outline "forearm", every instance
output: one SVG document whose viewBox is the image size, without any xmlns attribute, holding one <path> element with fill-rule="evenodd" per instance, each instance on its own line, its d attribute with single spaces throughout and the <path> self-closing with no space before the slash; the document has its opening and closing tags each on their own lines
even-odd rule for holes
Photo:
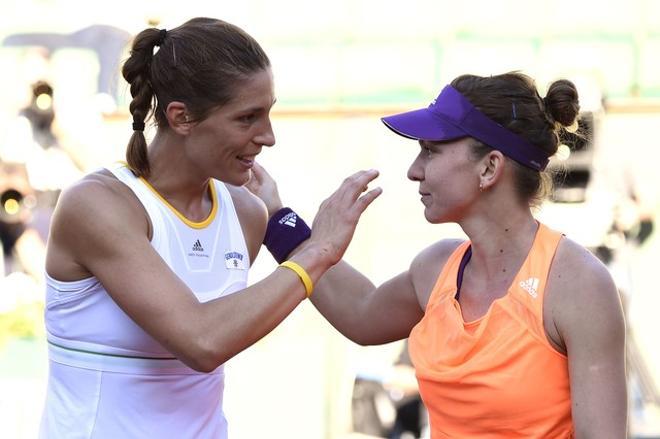
<svg viewBox="0 0 660 439">
<path fill-rule="evenodd" d="M 238 293 L 219 298 L 199 305 L 193 315 L 184 317 L 184 321 L 195 322 L 190 328 L 189 338 L 198 342 L 186 345 L 181 344 L 172 350 L 178 351 L 180 358 L 194 368 L 208 371 L 225 362 L 269 333 L 290 314 L 297 305 L 306 298 L 305 288 L 299 276 L 287 267 L 278 267 L 272 274 Z M 316 283 L 326 269 L 322 258 L 307 252 L 292 259 L 305 268 L 313 282 Z M 181 343 L 186 341 L 180 338 Z"/>
<path fill-rule="evenodd" d="M 363 327 L 363 313 L 364 305 L 369 295 L 376 287 L 364 276 L 348 264 L 342 260 L 327 271 L 315 286 L 314 293 L 311 298 L 313 303 L 325 318 L 338 330 L 347 337 L 359 343 L 360 335 L 364 333 Z M 309 238 L 311 231 L 302 218 L 297 217 L 292 226 L 281 224 L 290 216 L 296 214 L 289 210 L 279 208 L 274 212 L 269 212 L 271 216 L 264 244 L 278 263 L 305 251 L 310 242 Z"/>
<path fill-rule="evenodd" d="M 203 313 L 198 326 L 202 344 L 196 353 L 194 361 L 203 363 L 203 369 L 212 370 L 230 359 L 262 338 L 269 333 L 292 312 L 305 297 L 304 288 L 295 273 L 280 267 L 276 272 L 242 292 L 219 299 L 214 303 L 209 303 Z"/>
</svg>

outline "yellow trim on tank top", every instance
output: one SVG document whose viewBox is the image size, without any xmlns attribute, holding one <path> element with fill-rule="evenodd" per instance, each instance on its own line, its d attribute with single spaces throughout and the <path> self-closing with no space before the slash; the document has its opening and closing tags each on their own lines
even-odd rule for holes
<svg viewBox="0 0 660 439">
<path fill-rule="evenodd" d="M 164 198 L 147 180 L 142 177 L 138 178 L 183 222 L 190 227 L 198 229 L 204 228 L 212 222 L 216 215 L 218 208 L 218 200 L 215 187 L 213 180 L 209 180 L 209 186 L 211 194 L 212 207 L 211 211 L 206 219 L 200 222 L 196 222 L 192 221 L 187 218 Z M 123 161 L 117 161 L 121 164 L 130 169 L 131 169 L 127 162 Z"/>
<path fill-rule="evenodd" d="M 209 181 L 209 188 L 211 193 L 212 207 L 211 211 L 207 218 L 200 222 L 196 222 L 192 221 L 187 218 L 164 198 L 149 182 L 142 177 L 139 177 L 140 180 L 183 222 L 190 227 L 198 229 L 204 228 L 212 222 L 217 212 L 218 206 L 216 191 L 212 180 Z"/>
</svg>

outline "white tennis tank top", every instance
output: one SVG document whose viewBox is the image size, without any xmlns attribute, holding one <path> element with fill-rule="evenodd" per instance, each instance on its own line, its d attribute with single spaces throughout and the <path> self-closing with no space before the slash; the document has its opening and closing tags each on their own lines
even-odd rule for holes
<svg viewBox="0 0 660 439">
<path fill-rule="evenodd" d="M 94 439 L 138 438 L 221 439 L 227 438 L 227 425 L 222 408 L 224 380 L 223 364 L 211 373 L 202 373 L 187 367 L 138 326 L 120 309 L 95 277 L 69 282 L 58 281 L 46 274 L 46 301 L 45 316 L 49 354 L 49 374 L 46 402 L 41 424 L 41 438 Z M 210 185 L 213 202 L 212 212 L 204 222 L 196 223 L 187 220 L 152 188 L 145 180 L 136 178 L 125 165 L 117 165 L 111 172 L 134 192 L 148 213 L 153 229 L 152 245 L 168 265 L 192 290 L 201 303 L 246 288 L 250 262 L 245 241 L 230 194 L 223 183 L 213 180 Z"/>
</svg>

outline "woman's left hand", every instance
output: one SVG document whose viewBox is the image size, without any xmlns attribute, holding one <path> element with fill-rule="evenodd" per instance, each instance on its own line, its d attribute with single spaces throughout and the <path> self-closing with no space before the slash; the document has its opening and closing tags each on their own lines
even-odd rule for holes
<svg viewBox="0 0 660 439">
<path fill-rule="evenodd" d="M 270 217 L 284 206 L 283 205 L 278 192 L 277 184 L 270 174 L 262 166 L 255 162 L 251 174 L 251 178 L 244 186 L 264 202 L 267 208 L 269 217 Z"/>
</svg>

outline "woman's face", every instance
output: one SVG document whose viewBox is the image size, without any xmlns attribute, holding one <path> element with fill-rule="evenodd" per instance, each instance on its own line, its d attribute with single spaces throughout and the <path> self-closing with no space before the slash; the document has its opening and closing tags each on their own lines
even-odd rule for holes
<svg viewBox="0 0 660 439">
<path fill-rule="evenodd" d="M 275 140 L 269 114 L 275 101 L 272 74 L 270 68 L 252 74 L 236 86 L 234 98 L 228 103 L 215 110 L 205 119 L 195 125 L 186 140 L 188 144 L 186 151 L 191 160 L 212 177 L 237 186 L 243 185 L 249 180 L 252 166 L 263 146 L 274 146 Z"/>
<path fill-rule="evenodd" d="M 473 158 L 471 151 L 471 146 L 474 140 L 468 137 L 447 142 L 434 142 L 419 140 L 420 151 L 410 167 L 407 175 L 410 180 L 419 182 L 419 192 L 425 208 L 424 213 L 427 220 L 432 223 L 458 222 L 469 210 L 478 196 L 479 192 L 479 176 L 478 161 Z"/>
</svg>

